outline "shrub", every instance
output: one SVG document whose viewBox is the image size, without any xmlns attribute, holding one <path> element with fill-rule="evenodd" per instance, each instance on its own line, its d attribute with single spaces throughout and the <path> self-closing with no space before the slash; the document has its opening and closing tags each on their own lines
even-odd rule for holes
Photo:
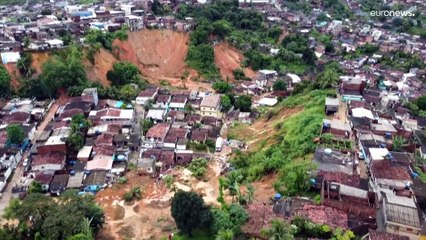
<svg viewBox="0 0 426 240">
<path fill-rule="evenodd" d="M 196 178 L 199 179 L 204 176 L 205 172 L 206 173 L 208 162 L 205 158 L 197 158 L 199 159 L 194 159 L 189 165 L 189 169 Z"/>
</svg>

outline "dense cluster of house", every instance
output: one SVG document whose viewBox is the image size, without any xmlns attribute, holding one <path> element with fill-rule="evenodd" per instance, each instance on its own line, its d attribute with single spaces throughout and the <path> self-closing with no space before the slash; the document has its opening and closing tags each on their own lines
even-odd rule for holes
<svg viewBox="0 0 426 240">
<path fill-rule="evenodd" d="M 1 103 L 0 118 L 1 125 L 0 126 L 0 191 L 3 191 L 7 184 L 9 178 L 19 163 L 24 161 L 24 153 L 31 145 L 31 141 L 35 135 L 37 126 L 43 118 L 46 112 L 50 107 L 52 103 L 41 101 L 36 101 L 32 99 L 13 99 L 9 101 Z M 24 140 L 19 144 L 10 142 L 7 132 L 7 127 L 11 125 L 19 125 L 24 133 Z"/>
<path fill-rule="evenodd" d="M 141 143 L 142 148 L 139 163 L 139 167 L 151 173 L 156 171 L 160 173 L 176 165 L 188 164 L 193 158 L 206 157 L 205 153 L 196 153 L 200 150 L 209 152 L 220 151 L 224 143 L 221 137 L 221 131 L 223 123 L 223 115 L 221 103 L 221 95 L 193 90 L 191 91 L 170 91 L 156 87 L 150 87 L 140 93 L 136 99 L 136 104 L 144 106 L 147 111 L 145 115 L 145 121 L 153 122 L 153 126 L 145 133 Z"/>
<path fill-rule="evenodd" d="M 194 26 L 194 22 L 192 18 L 187 18 L 182 20 L 177 19 L 173 16 L 154 16 L 151 12 L 152 1 L 147 1 L 103 1 L 99 3 L 87 4 L 74 4 L 67 2 L 52 2 L 34 3 L 30 2 L 21 6 L 17 5 L 3 6 L 0 9 L 0 13 L 5 23 L 0 25 L 0 50 L 5 51 L 18 52 L 22 50 L 39 51 L 61 48 L 64 47 L 63 37 L 65 33 L 70 35 L 79 42 L 84 42 L 83 36 L 89 29 L 96 29 L 104 31 L 114 31 L 126 26 L 132 31 L 136 31 L 145 28 L 161 28 L 172 29 L 180 31 L 188 31 Z M 163 5 L 171 5 L 170 8 L 174 9 L 177 5 L 168 1 L 161 1 Z M 13 19 L 10 18 L 13 12 Z"/>
<path fill-rule="evenodd" d="M 66 189 L 78 189 L 82 191 L 94 193 L 124 172 L 131 152 L 139 149 L 139 135 L 133 133 L 132 130 L 135 119 L 133 108 L 123 107 L 124 103 L 119 101 L 98 99 L 97 89 L 85 89 L 81 96 L 72 98 L 66 103 L 58 106 L 53 115 L 45 119 L 46 124 L 38 129 L 30 139 L 31 147 L 28 152 L 28 160 L 25 164 L 24 175 L 15 188 L 17 192 L 25 192 L 32 182 L 36 181 L 42 185 L 42 190 L 54 194 L 59 194 Z M 72 116 L 81 115 L 88 119 L 91 124 L 83 130 L 84 146 L 75 154 L 70 154 L 67 140 L 72 131 Z"/>
<path fill-rule="evenodd" d="M 223 113 L 221 107 L 221 95 L 206 92 L 192 91 L 171 91 L 157 87 L 149 87 L 140 93 L 134 101 L 135 105 L 108 99 L 99 99 L 96 88 L 85 89 L 81 96 L 69 98 L 62 106 L 58 101 L 51 110 L 55 114 L 43 115 L 52 106 L 30 100 L 11 100 L 2 109 L 2 125 L 4 130 L 7 124 L 18 123 L 25 129 L 27 138 L 24 144 L 17 146 L 8 146 L 6 132 L 0 130 L 0 140 L 4 153 L 1 160 L 4 182 L 8 179 L 13 170 L 25 154 L 24 173 L 19 182 L 14 183 L 13 193 L 25 193 L 34 181 L 41 183 L 43 192 L 49 192 L 53 195 L 58 195 L 66 189 L 77 189 L 82 193 L 95 193 L 109 184 L 115 182 L 128 168 L 131 163 L 141 171 L 156 177 L 177 165 L 186 165 L 196 158 L 210 158 L 210 153 L 221 150 L 225 141 L 220 136 L 223 123 Z M 68 141 L 73 131 L 73 117 L 78 115 L 82 116 L 90 122 L 88 126 L 80 126 L 84 144 L 75 154 L 71 150 Z M 238 112 L 235 118 L 231 117 L 230 121 L 250 121 L 258 115 L 251 116 L 243 113 L 243 117 L 239 118 L 239 111 L 232 112 Z M 241 148 L 241 142 L 225 142 L 234 148 Z M 45 123 L 36 130 L 36 125 L 41 119 Z M 146 122 L 149 126 L 145 127 Z"/>
<path fill-rule="evenodd" d="M 393 79 L 395 87 L 382 88 L 375 82 L 358 75 L 341 77 L 337 96 L 325 98 L 325 113 L 330 116 L 323 120 L 321 135 L 317 140 L 319 144 L 315 152 L 313 161 L 317 167 L 311 180 L 313 187 L 320 191 L 321 205 L 319 206 L 303 199 L 293 199 L 285 201 L 278 201 L 274 208 L 275 213 L 282 214 L 286 217 L 305 216 L 313 222 L 351 230 L 360 235 L 369 234 L 369 239 L 419 239 L 424 221 L 426 202 L 426 183 L 422 182 L 419 176 L 426 174 L 426 167 L 423 160 L 425 149 L 424 133 L 425 117 L 414 117 L 403 104 L 403 100 L 422 90 L 411 84 L 418 81 L 413 73 L 412 78 L 405 78 L 403 74 L 399 79 Z M 404 92 L 396 87 L 402 82 L 406 87 Z"/>
</svg>

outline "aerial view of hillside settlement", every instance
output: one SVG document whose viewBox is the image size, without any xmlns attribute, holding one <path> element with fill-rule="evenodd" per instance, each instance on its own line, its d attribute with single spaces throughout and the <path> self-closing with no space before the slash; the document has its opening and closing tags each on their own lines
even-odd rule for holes
<svg viewBox="0 0 426 240">
<path fill-rule="evenodd" d="M 39 0 L 0 0 L 0 211 L 0 240 L 255 240 L 327 239 L 340 240 L 426 240 L 426 0 Z"/>
</svg>

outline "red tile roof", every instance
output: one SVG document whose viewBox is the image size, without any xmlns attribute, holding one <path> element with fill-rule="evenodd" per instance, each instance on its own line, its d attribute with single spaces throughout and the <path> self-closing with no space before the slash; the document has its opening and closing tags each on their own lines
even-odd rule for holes
<svg viewBox="0 0 426 240">
<path fill-rule="evenodd" d="M 75 115 L 80 114 L 84 114 L 83 110 L 75 108 L 73 109 L 67 110 L 62 113 L 57 119 L 59 121 L 60 121 L 66 118 L 70 118 L 74 116 Z"/>
<path fill-rule="evenodd" d="M 155 125 L 149 129 L 146 135 L 147 138 L 157 138 L 164 139 L 169 129 L 170 125 L 171 124 L 165 123 L 161 123 Z"/>
<path fill-rule="evenodd" d="M 169 143 L 174 143 L 179 139 L 186 139 L 188 131 L 187 129 L 183 128 L 171 128 L 168 133 L 164 141 L 164 142 Z"/>
<path fill-rule="evenodd" d="M 96 140 L 95 143 L 96 146 L 104 145 L 108 145 L 112 146 L 113 144 L 113 134 L 108 133 L 104 133 L 104 134 L 99 135 Z"/>
<path fill-rule="evenodd" d="M 106 116 L 112 116 L 116 117 L 120 116 L 121 110 L 119 109 L 109 108 L 105 108 L 107 109 L 103 109 L 99 110 L 96 114 L 96 117 L 99 118 Z"/>
<path fill-rule="evenodd" d="M 406 181 L 411 180 L 411 178 L 409 174 L 407 169 L 403 167 L 397 165 L 388 160 L 380 160 L 378 161 L 373 161 L 371 169 L 372 173 L 372 174 L 375 178 L 382 179 L 386 179 L 399 180 Z"/>
<path fill-rule="evenodd" d="M 94 146 L 92 152 L 93 153 L 97 156 L 113 156 L 115 151 L 115 149 L 111 146 Z"/>
<path fill-rule="evenodd" d="M 118 124 L 109 124 L 107 128 L 107 133 L 110 133 L 117 134 L 121 132 L 122 126 Z"/>
<path fill-rule="evenodd" d="M 5 123 L 25 123 L 30 118 L 30 114 L 25 112 L 15 112 L 8 115 L 4 116 L 2 121 Z"/>
<path fill-rule="evenodd" d="M 264 205 L 259 203 L 255 203 L 247 206 L 247 212 L 249 216 L 249 218 L 245 225 L 242 228 L 242 232 L 253 236 L 258 236 L 261 230 L 268 227 L 270 222 L 273 220 L 278 218 L 273 212 L 271 207 L 267 205 L 267 206 Z"/>
<path fill-rule="evenodd" d="M 53 177 L 53 174 L 48 174 L 40 173 L 35 176 L 34 180 L 42 184 L 49 184 L 51 181 Z"/>
<path fill-rule="evenodd" d="M 341 227 L 339 228 L 348 229 L 348 215 L 344 212 L 337 209 L 321 205 L 316 205 L 308 203 L 304 203 L 302 208 L 296 210 L 296 215 L 305 217 L 310 220 L 314 223 L 319 224 L 326 224 L 334 228 Z"/>
<path fill-rule="evenodd" d="M 139 93 L 138 97 L 152 97 L 157 93 L 158 89 L 157 87 L 150 87 L 152 88 L 148 88 L 144 90 Z"/>
<path fill-rule="evenodd" d="M 32 166 L 36 166 L 46 164 L 63 164 L 65 160 L 65 151 L 64 153 L 60 152 L 53 152 L 49 153 L 36 155 L 33 156 L 32 165 Z"/>
<path fill-rule="evenodd" d="M 360 183 L 360 176 L 358 175 L 349 175 L 342 172 L 341 172 L 320 171 L 317 173 L 318 177 L 323 177 L 323 179 L 330 182 L 330 181 L 335 182 L 354 187 L 359 187 Z"/>
</svg>

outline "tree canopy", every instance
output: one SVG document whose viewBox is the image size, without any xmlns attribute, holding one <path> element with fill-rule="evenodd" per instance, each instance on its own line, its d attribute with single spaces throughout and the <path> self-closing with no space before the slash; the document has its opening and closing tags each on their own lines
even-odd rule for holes
<svg viewBox="0 0 426 240">
<path fill-rule="evenodd" d="M 11 124 L 9 125 L 8 125 L 6 130 L 7 134 L 7 137 L 11 144 L 21 144 L 25 138 L 25 133 L 22 127 L 23 126 L 21 126 L 17 124 Z"/>
<path fill-rule="evenodd" d="M 100 229 L 104 221 L 104 215 L 100 207 L 94 201 L 93 196 L 79 196 L 74 192 L 70 193 L 64 192 L 62 196 L 55 200 L 53 198 L 37 193 L 31 193 L 25 197 L 22 201 L 12 201 L 5 211 L 7 219 L 16 219 L 20 222 L 18 228 L 23 230 L 22 234 L 34 239 L 36 235 L 44 239 L 65 239 L 70 238 L 79 233 L 83 233 L 87 232 L 87 228 L 83 223 L 89 219 L 89 228 L 95 235 Z"/>
<path fill-rule="evenodd" d="M 251 96 L 247 95 L 242 95 L 237 98 L 236 97 L 235 103 L 234 105 L 236 109 L 238 109 L 243 112 L 250 112 L 251 110 L 252 100 Z"/>
<path fill-rule="evenodd" d="M 232 204 L 228 206 L 224 206 L 221 208 L 216 208 L 212 209 L 213 222 L 211 226 L 211 230 L 216 233 L 226 230 L 231 230 L 237 236 L 240 232 L 241 228 L 245 223 L 248 219 L 248 215 L 244 208 L 238 204 Z"/>
<path fill-rule="evenodd" d="M 191 238 L 193 229 L 200 228 L 204 228 L 210 226 L 212 219 L 212 215 L 210 210 L 208 206 L 206 206 L 202 198 L 197 193 L 193 192 L 188 192 L 178 191 L 172 199 L 171 208 L 172 217 L 173 217 L 179 230 L 183 233 L 188 234 Z"/>
<path fill-rule="evenodd" d="M 118 62 L 113 64 L 113 69 L 108 71 L 107 74 L 107 79 L 112 82 L 112 84 L 116 86 L 120 86 L 132 83 L 139 81 L 139 76 L 140 72 L 138 68 L 134 65 L 132 63 L 126 62 Z"/>
<path fill-rule="evenodd" d="M 232 86 L 228 82 L 222 81 L 218 81 L 216 82 L 212 85 L 212 86 L 214 90 L 218 93 L 227 93 L 231 91 L 232 90 Z"/>
<path fill-rule="evenodd" d="M 10 91 L 10 83 L 11 79 L 9 74 L 6 68 L 2 65 L 0 67 L 0 98 L 3 98 L 9 95 Z"/>
<path fill-rule="evenodd" d="M 273 85 L 273 90 L 276 91 L 280 91 L 287 90 L 287 84 L 284 80 L 280 79 L 278 79 Z"/>
</svg>

